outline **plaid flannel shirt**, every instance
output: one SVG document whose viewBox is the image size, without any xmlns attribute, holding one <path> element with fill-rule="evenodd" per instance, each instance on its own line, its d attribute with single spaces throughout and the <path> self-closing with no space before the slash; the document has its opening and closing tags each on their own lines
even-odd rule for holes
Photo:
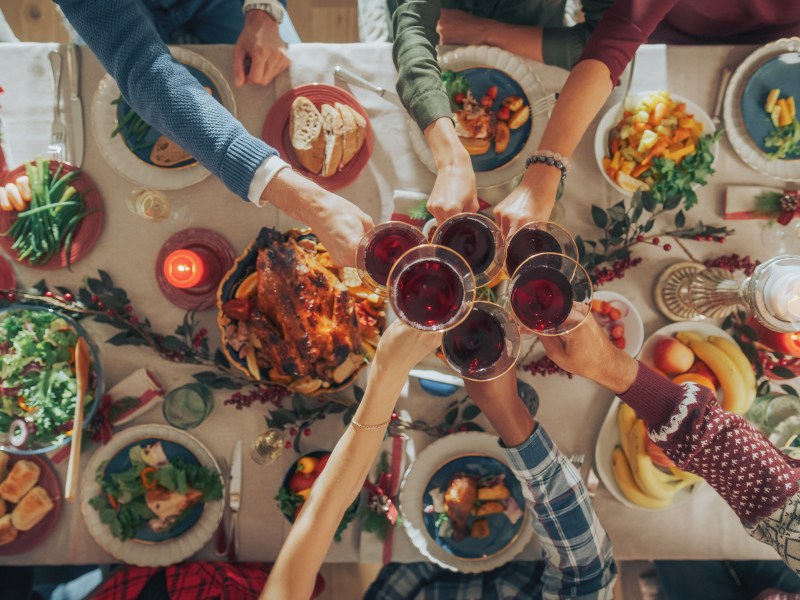
<svg viewBox="0 0 800 600">
<path fill-rule="evenodd" d="M 512 562 L 493 571 L 475 574 L 454 573 L 428 563 L 389 564 L 384 568 L 365 596 L 365 600 L 409 600 L 415 598 L 430 600 L 529 600 L 535 598 L 612 599 L 616 569 L 613 561 L 610 541 L 593 510 L 578 471 L 556 447 L 540 424 L 528 440 L 518 447 L 503 449 L 511 469 L 522 484 L 527 507 L 534 515 L 533 524 L 543 550 L 543 562 Z"/>
</svg>

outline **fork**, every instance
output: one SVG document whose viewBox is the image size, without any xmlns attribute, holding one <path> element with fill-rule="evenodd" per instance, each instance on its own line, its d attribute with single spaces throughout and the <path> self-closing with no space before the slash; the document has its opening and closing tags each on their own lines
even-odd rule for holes
<svg viewBox="0 0 800 600">
<path fill-rule="evenodd" d="M 54 85 L 54 99 L 53 120 L 51 132 L 51 139 L 48 148 L 48 153 L 53 160 L 63 161 L 65 157 L 66 124 L 61 120 L 60 107 L 60 82 L 62 66 L 62 58 L 60 53 L 52 50 L 49 54 Z"/>
<path fill-rule="evenodd" d="M 583 478 L 587 491 L 588 498 L 595 498 L 596 490 L 599 484 L 599 480 L 593 468 L 590 466 L 587 476 Z M 569 461 L 577 468 L 580 473 L 582 465 L 585 461 L 585 454 L 574 454 L 569 457 Z"/>
<path fill-rule="evenodd" d="M 582 453 L 578 454 L 574 454 L 569 457 L 569 461 L 580 471 L 581 468 L 585 460 L 585 454 Z"/>
<path fill-rule="evenodd" d="M 549 114 L 552 109 L 553 108 L 558 97 L 558 93 L 551 93 L 534 102 L 530 106 L 531 115 L 536 115 L 545 112 Z"/>
<path fill-rule="evenodd" d="M 223 514 L 217 529 L 215 536 L 215 552 L 217 556 L 224 556 L 226 553 L 228 545 L 227 540 L 227 530 L 225 522 L 225 513 L 223 509 Z M 225 496 L 228 492 L 228 484 L 230 476 L 230 473 L 226 459 L 220 456 L 219 461 L 223 476 L 223 493 Z"/>
</svg>

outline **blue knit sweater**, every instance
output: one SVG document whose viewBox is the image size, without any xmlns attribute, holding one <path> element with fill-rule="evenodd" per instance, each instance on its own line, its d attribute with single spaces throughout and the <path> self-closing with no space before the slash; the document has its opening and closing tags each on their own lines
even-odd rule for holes
<svg viewBox="0 0 800 600">
<path fill-rule="evenodd" d="M 146 11 L 138 0 L 56 0 L 64 14 L 117 83 L 125 100 L 153 127 L 169 137 L 187 151 L 215 175 L 219 177 L 229 189 L 242 198 L 247 199 L 249 187 L 256 170 L 265 159 L 278 153 L 261 140 L 249 134 L 238 120 L 216 101 L 207 92 L 187 70 L 173 59 L 168 49 L 161 40 Z"/>
</svg>

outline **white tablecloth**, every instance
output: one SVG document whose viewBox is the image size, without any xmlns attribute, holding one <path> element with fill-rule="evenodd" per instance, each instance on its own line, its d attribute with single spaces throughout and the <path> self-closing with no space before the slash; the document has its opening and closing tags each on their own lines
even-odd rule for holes
<svg viewBox="0 0 800 600">
<path fill-rule="evenodd" d="M 105 228 L 91 255 L 76 265 L 72 272 L 60 271 L 47 274 L 48 283 L 77 287 L 82 278 L 104 268 L 129 294 L 137 314 L 149 317 L 157 330 L 170 333 L 184 313 L 165 300 L 155 284 L 153 264 L 160 246 L 173 232 L 168 225 L 145 222 L 128 212 L 124 203 L 133 186 L 108 166 L 98 150 L 90 126 L 89 106 L 103 70 L 89 51 L 83 49 L 81 82 L 86 128 L 85 171 L 94 179 L 105 201 Z M 611 537 L 616 559 L 752 559 L 777 557 L 771 549 L 749 538 L 728 506 L 706 485 L 694 495 L 690 503 L 660 512 L 627 509 L 601 487 L 593 504 Z M 393 189 L 429 191 L 435 179 L 415 156 L 408 139 L 406 113 L 393 104 L 362 88 L 350 88 L 369 114 L 376 135 L 372 158 L 357 182 L 340 192 L 380 221 L 391 215 Z M 50 44 L 0 44 L 0 83 L 6 92 L 0 97 L 14 160 L 20 163 L 46 151 L 49 135 L 52 87 L 47 54 Z M 290 47 L 292 68 L 268 88 L 249 86 L 235 91 L 240 119 L 250 132 L 260 132 L 268 109 L 278 96 L 292 87 L 315 81 L 333 83 L 333 67 L 339 64 L 386 88 L 393 88 L 395 76 L 389 44 L 339 45 L 304 44 Z M 566 454 L 583 453 L 592 458 L 597 432 L 611 402 L 611 394 L 586 381 L 559 377 L 535 378 L 518 372 L 538 390 L 542 401 L 538 419 Z M 194 187 L 167 193 L 176 206 L 186 206 L 191 220 L 180 225 L 208 226 L 222 233 L 239 253 L 265 224 L 284 230 L 298 224 L 271 207 L 259 210 L 233 196 L 216 178 L 209 178 Z M 273 466 L 258 466 L 245 455 L 241 520 L 241 560 L 274 560 L 289 527 L 272 500 L 295 453 L 287 452 Z M 710 112 L 721 66 L 736 65 L 752 49 L 747 47 L 672 47 L 668 53 L 670 91 L 692 98 Z M 565 223 L 574 233 L 595 238 L 598 233 L 588 219 L 590 203 L 608 206 L 620 200 L 599 174 L 591 148 L 595 128 L 591 126 L 575 155 L 563 202 L 566 209 Z M 88 535 L 77 504 L 65 504 L 61 519 L 51 538 L 33 551 L 14 557 L 0 557 L 0 564 L 96 563 L 113 561 Z M 221 403 L 226 395 L 220 392 L 212 416 L 193 432 L 217 456 L 228 456 L 235 440 L 251 441 L 264 426 L 262 408 L 255 406 L 240 412 Z M 640 309 L 647 335 L 666 323 L 655 308 L 651 292 L 655 275 L 683 255 L 658 248 L 636 249 L 646 261 L 623 280 L 605 286 L 631 298 Z M 715 177 L 699 192 L 700 204 L 688 214 L 690 221 L 721 222 L 721 191 L 729 184 L 776 184 L 746 167 L 723 139 Z M 143 348 L 102 346 L 102 357 L 107 387 L 142 365 L 153 369 L 168 387 L 186 383 L 196 368 L 168 363 Z M 759 242 L 760 225 L 753 222 L 736 222 L 737 233 L 726 245 L 687 243 L 699 259 L 735 251 L 763 259 L 765 253 Z M 361 535 L 357 520 L 330 550 L 328 561 L 379 562 L 370 533 Z M 399 402 L 417 418 L 432 418 L 441 412 L 444 401 L 424 394 L 414 381 Z M 333 417 L 313 427 L 313 434 L 304 440 L 307 449 L 331 448 L 342 431 L 341 420 Z M 192 47 L 211 60 L 231 82 L 231 46 Z M 557 91 L 566 77 L 566 71 L 533 65 L 548 91 Z M 394 560 L 406 561 L 422 559 L 400 529 L 394 544 Z M 20 284 L 32 284 L 43 274 L 17 266 Z M 214 310 L 201 315 L 214 343 L 218 341 Z M 88 324 L 97 340 L 107 339 L 111 331 L 103 325 Z M 133 423 L 163 422 L 160 411 L 153 411 Z M 417 433 L 413 436 L 418 452 L 432 439 Z M 209 560 L 214 557 L 211 542 L 196 557 Z M 535 558 L 534 549 L 528 549 L 522 557 Z M 66 466 L 57 468 L 63 478 Z"/>
</svg>

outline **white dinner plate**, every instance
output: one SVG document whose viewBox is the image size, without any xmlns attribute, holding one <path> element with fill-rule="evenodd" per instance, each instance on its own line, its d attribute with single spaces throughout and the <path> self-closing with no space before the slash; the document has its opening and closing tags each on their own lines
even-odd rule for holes
<svg viewBox="0 0 800 600">
<path fill-rule="evenodd" d="M 463 432 L 446 436 L 435 441 L 424 449 L 411 465 L 403 480 L 399 501 L 405 530 L 412 542 L 425 557 L 444 568 L 465 573 L 477 573 L 497 568 L 514 559 L 528 543 L 533 533 L 533 527 L 527 522 L 523 523 L 518 535 L 503 550 L 484 558 L 465 559 L 452 554 L 437 544 L 427 531 L 423 518 L 423 496 L 430 480 L 440 467 L 456 458 L 468 455 L 477 455 L 491 457 L 504 464 L 508 464 L 495 436 L 484 432 Z M 520 506 L 528 520 L 531 516 L 525 506 Z"/>
<path fill-rule="evenodd" d="M 800 182 L 800 160 L 772 160 L 754 143 L 747 130 L 742 111 L 742 97 L 750 77 L 762 65 L 770 59 L 785 53 L 800 52 L 800 37 L 781 39 L 758 48 L 743 61 L 732 75 L 724 98 L 723 111 L 724 124 L 728 138 L 735 151 L 744 162 L 759 173 L 785 181 Z"/>
<path fill-rule="evenodd" d="M 522 88 L 531 106 L 546 96 L 545 91 L 537 75 L 519 56 L 498 48 L 487 46 L 465 46 L 447 52 L 439 58 L 440 69 L 455 71 L 477 67 L 486 67 L 501 70 Z M 477 187 L 496 186 L 507 182 L 525 170 L 525 159 L 536 151 L 548 119 L 546 111 L 532 115 L 532 127 L 527 141 L 515 158 L 502 166 L 490 171 L 476 172 Z M 423 134 L 414 120 L 409 115 L 408 126 L 412 148 L 426 167 L 433 173 L 437 172 L 434 160 Z"/>
<path fill-rule="evenodd" d="M 96 473 L 99 467 L 129 445 L 140 440 L 155 438 L 171 441 L 182 446 L 196 457 L 201 465 L 220 473 L 218 464 L 207 448 L 189 433 L 166 425 L 149 424 L 132 427 L 115 434 L 109 443 L 96 451 L 87 465 L 81 483 L 81 511 L 90 534 L 101 547 L 117 559 L 126 563 L 146 567 L 168 566 L 188 559 L 201 549 L 213 536 L 222 517 L 224 505 L 222 500 L 206 502 L 200 518 L 186 533 L 172 539 L 157 543 L 143 543 L 132 539 L 123 541 L 113 536 L 109 527 L 100 521 L 99 513 L 89 504 L 90 499 L 102 491 L 96 479 Z"/>
<path fill-rule="evenodd" d="M 644 339 L 644 329 L 642 320 L 639 312 L 631 301 L 624 296 L 615 292 L 603 290 L 594 292 L 593 299 L 621 305 L 620 309 L 623 315 L 620 321 L 624 327 L 624 336 L 626 341 L 625 352 L 635 358 L 638 354 L 642 347 Z"/>
<path fill-rule="evenodd" d="M 143 161 L 132 152 L 125 143 L 122 135 L 110 137 L 117 124 L 117 106 L 111 103 L 120 96 L 119 88 L 110 75 L 106 74 L 101 80 L 93 97 L 91 113 L 92 128 L 95 140 L 103 156 L 112 168 L 120 175 L 135 184 L 148 188 L 167 190 L 177 190 L 200 182 L 210 174 L 199 162 L 180 168 L 161 168 Z M 198 54 L 180 47 L 171 46 L 170 50 L 173 56 L 179 62 L 204 72 L 215 85 L 221 97 L 223 106 L 235 117 L 236 107 L 232 91 L 224 76 L 210 61 Z"/>
</svg>

